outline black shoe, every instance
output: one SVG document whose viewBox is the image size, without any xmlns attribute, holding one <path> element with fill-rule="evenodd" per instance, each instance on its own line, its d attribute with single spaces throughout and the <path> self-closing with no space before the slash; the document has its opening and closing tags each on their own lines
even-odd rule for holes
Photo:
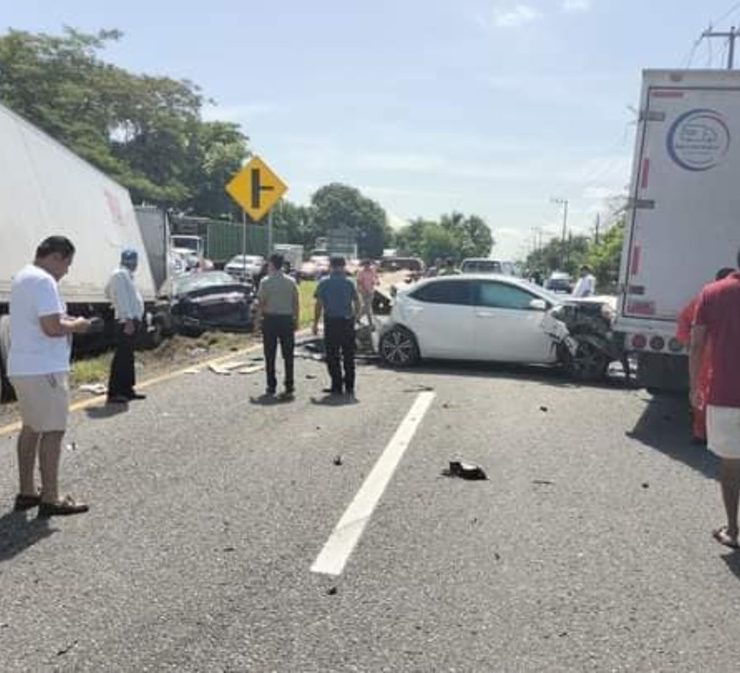
<svg viewBox="0 0 740 673">
<path fill-rule="evenodd" d="M 351 399 L 355 399 L 355 393 L 354 389 L 347 389 L 345 393 L 347 397 Z"/>
<path fill-rule="evenodd" d="M 276 393 L 276 390 L 273 388 L 267 388 L 265 391 L 265 396 L 268 397 L 274 397 Z"/>
<path fill-rule="evenodd" d="M 339 389 L 329 388 L 325 388 L 321 390 L 323 393 L 331 395 L 341 395 L 343 390 Z"/>
<path fill-rule="evenodd" d="M 129 400 L 129 397 L 122 395 L 116 395 L 107 397 L 107 404 L 128 404 Z"/>
<path fill-rule="evenodd" d="M 129 393 L 126 397 L 130 400 L 145 400 L 147 396 L 145 394 L 141 394 L 136 392 L 131 392 L 133 393 Z"/>
<path fill-rule="evenodd" d="M 14 512 L 22 512 L 31 509 L 40 505 L 41 501 L 40 495 L 30 495 L 18 494 L 15 499 L 14 508 Z"/>
<path fill-rule="evenodd" d="M 289 400 L 294 398 L 295 397 L 294 390 L 292 389 L 285 389 L 284 391 L 280 393 L 279 398 L 283 400 Z"/>
</svg>

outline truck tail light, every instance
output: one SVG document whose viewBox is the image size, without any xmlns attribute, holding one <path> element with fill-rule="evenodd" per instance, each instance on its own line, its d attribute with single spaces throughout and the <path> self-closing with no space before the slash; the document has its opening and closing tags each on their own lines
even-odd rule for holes
<svg viewBox="0 0 740 673">
<path fill-rule="evenodd" d="M 665 346 L 665 339 L 660 336 L 653 336 L 650 341 L 650 346 L 652 350 L 658 351 L 662 351 Z"/>
<path fill-rule="evenodd" d="M 643 350 L 647 345 L 647 338 L 641 334 L 637 334 L 632 337 L 632 347 L 638 350 Z"/>
</svg>

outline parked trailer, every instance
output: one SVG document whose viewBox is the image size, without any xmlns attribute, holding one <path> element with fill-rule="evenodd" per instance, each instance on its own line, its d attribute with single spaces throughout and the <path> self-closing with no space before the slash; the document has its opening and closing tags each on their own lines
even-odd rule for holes
<svg viewBox="0 0 740 673">
<path fill-rule="evenodd" d="M 81 335 L 74 340 L 77 347 L 90 346 L 112 335 L 112 312 L 104 293 L 111 272 L 119 265 L 122 248 L 130 246 L 144 252 L 145 248 L 131 201 L 127 190 L 8 108 L 0 105 L 0 249 L 4 253 L 0 275 L 0 365 L 4 374 L 8 342 L 8 303 L 13 274 L 33 259 L 36 246 L 49 235 L 65 235 L 73 241 L 77 251 L 69 273 L 61 282 L 61 289 L 71 315 L 98 316 L 107 321 L 103 335 Z M 150 325 L 155 311 L 156 289 L 147 255 L 141 254 L 136 283 L 144 298 Z"/>
<path fill-rule="evenodd" d="M 677 318 L 682 308 L 710 282 L 720 267 L 734 267 L 740 242 L 740 192 L 737 188 L 737 177 L 740 173 L 740 72 L 711 70 L 644 71 L 630 194 L 627 213 L 627 228 L 621 264 L 618 313 L 614 328 L 624 341 L 625 350 L 638 359 L 638 381 L 644 386 L 662 390 L 675 390 L 687 387 L 687 352 L 675 337 Z"/>
</svg>

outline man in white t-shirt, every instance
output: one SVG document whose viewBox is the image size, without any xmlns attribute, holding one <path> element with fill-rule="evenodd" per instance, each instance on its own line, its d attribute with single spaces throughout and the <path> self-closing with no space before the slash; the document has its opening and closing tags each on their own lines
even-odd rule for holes
<svg viewBox="0 0 740 673">
<path fill-rule="evenodd" d="M 57 283 L 68 271 L 76 249 L 68 238 L 52 235 L 37 247 L 35 262 L 26 266 L 14 276 L 11 287 L 10 306 L 10 346 L 8 358 L 8 376 L 17 394 L 22 421 L 17 447 L 19 466 L 20 490 L 15 502 L 15 511 L 23 511 L 39 506 L 39 518 L 87 512 L 88 506 L 68 496 L 59 497 L 58 474 L 63 436 L 66 430 L 69 405 L 68 373 L 70 369 L 71 342 L 72 334 L 86 332 L 91 324 L 88 319 L 68 317 Z M 39 494 L 34 482 L 34 472 L 37 452 L 39 459 L 42 486 Z"/>
<path fill-rule="evenodd" d="M 573 291 L 572 296 L 577 297 L 592 297 L 595 293 L 595 277 L 592 275 L 590 267 L 583 265 L 580 270 L 580 277 Z"/>
</svg>

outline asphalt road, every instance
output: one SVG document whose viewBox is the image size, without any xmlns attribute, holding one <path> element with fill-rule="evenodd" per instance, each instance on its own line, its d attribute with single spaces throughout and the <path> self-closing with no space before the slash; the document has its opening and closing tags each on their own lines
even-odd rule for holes
<svg viewBox="0 0 740 673">
<path fill-rule="evenodd" d="M 585 387 L 571 385 L 549 371 L 435 365 L 400 373 L 367 366 L 359 368 L 358 404 L 322 405 L 323 364 L 305 359 L 297 363 L 298 398 L 292 403 L 260 405 L 264 374 L 220 376 L 206 371 L 151 386 L 148 399 L 115 416 L 95 407 L 74 414 L 63 465 L 64 487 L 92 503 L 90 514 L 44 523 L 8 512 L 0 517 L 0 671 L 274 671 L 278 672 L 475 671 L 736 671 L 740 625 L 740 558 L 711 541 L 710 529 L 723 521 L 712 455 L 687 443 L 683 400 L 662 400 L 621 386 Z M 435 394 L 340 576 L 310 571 L 340 519 L 420 395 Z M 9 510 L 15 491 L 14 436 L 0 438 L 0 492 Z M 457 457 L 482 465 L 490 480 L 473 482 L 439 476 L 448 461 Z"/>
</svg>

